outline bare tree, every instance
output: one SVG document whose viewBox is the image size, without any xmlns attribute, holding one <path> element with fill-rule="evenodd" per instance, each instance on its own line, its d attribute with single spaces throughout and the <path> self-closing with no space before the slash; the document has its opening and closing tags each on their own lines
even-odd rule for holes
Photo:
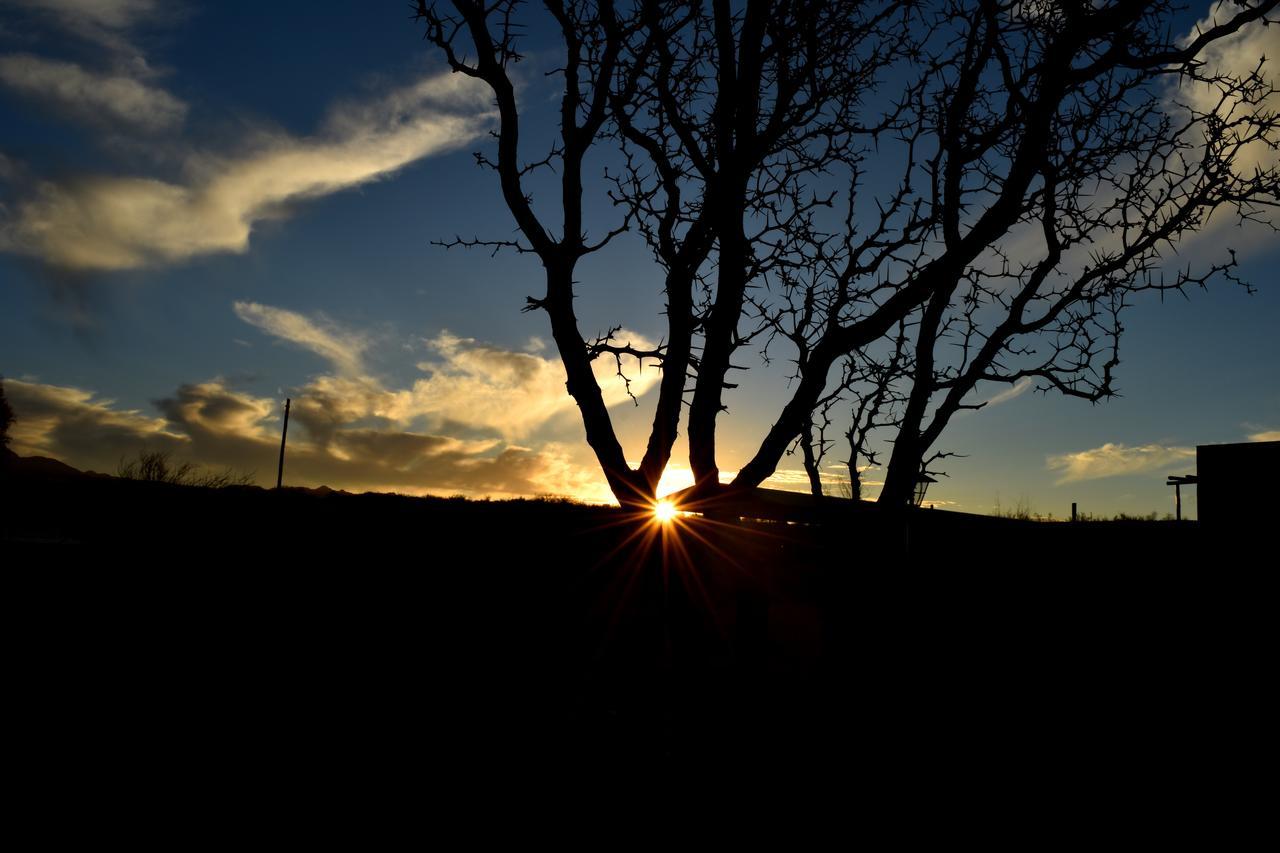
<svg viewBox="0 0 1280 853">
<path fill-rule="evenodd" d="M 456 0 L 449 5 L 418 0 L 416 16 L 426 24 L 426 38 L 442 51 L 451 69 L 482 81 L 494 92 L 498 113 L 496 160 L 478 152 L 476 162 L 497 172 L 505 201 L 524 240 L 456 240 L 450 245 L 487 247 L 536 254 L 545 270 L 545 295 L 528 298 L 526 310 L 545 310 L 567 378 L 566 387 L 579 406 L 587 438 L 615 496 L 624 505 L 648 503 L 669 457 L 675 430 L 667 427 L 673 409 L 677 419 L 684 375 L 680 342 L 686 336 L 681 327 L 686 312 L 673 311 L 669 345 L 645 352 L 614 340 L 612 331 L 591 341 L 582 336 L 575 311 L 575 270 L 580 259 L 601 249 L 630 226 L 627 219 L 591 243 L 583 224 L 583 162 L 590 148 L 603 138 L 612 88 L 620 73 L 619 58 L 638 29 L 634 21 L 620 21 L 611 2 L 591 4 L 550 0 L 545 4 L 563 39 L 563 56 L 559 138 L 549 152 L 533 160 L 523 161 L 520 146 L 521 121 L 511 69 L 521 58 L 517 45 L 516 0 L 491 3 Z M 650 358 L 664 365 L 664 373 L 680 377 L 679 388 L 664 380 L 660 388 L 655 435 L 638 470 L 629 467 L 591 365 L 598 356 Z M 535 211 L 525 183 L 534 171 L 553 168 L 560 174 L 559 237 Z M 634 90 L 641 63 L 631 63 L 629 79 L 620 82 L 621 91 Z"/>
<path fill-rule="evenodd" d="M 562 38 L 564 54 L 559 140 L 546 156 L 526 164 L 519 149 L 520 117 L 510 70 L 518 60 L 514 0 L 483 4 L 456 0 L 448 6 L 419 0 L 418 15 L 452 69 L 488 83 L 498 105 L 497 160 L 478 153 L 478 162 L 499 172 L 504 198 L 525 240 L 454 240 L 450 244 L 535 253 L 544 264 L 546 296 L 528 298 L 528 309 L 546 310 L 568 379 L 567 386 L 581 411 L 586 434 L 615 496 L 625 505 L 650 503 L 675 441 L 688 377 L 693 376 L 689 429 L 692 466 L 700 483 L 716 483 L 715 426 L 733 353 L 752 339 L 739 331 L 747 288 L 784 254 L 784 246 L 825 200 L 816 197 L 784 209 L 779 200 L 794 192 L 801 175 L 817 172 L 854 134 L 870 132 L 851 121 L 860 96 L 876 73 L 895 59 L 890 47 L 907 45 L 905 19 L 892 3 L 751 0 L 741 15 L 720 1 L 707 10 L 695 4 L 641 0 L 620 16 L 612 2 L 545 2 Z M 590 341 L 582 336 L 573 308 L 576 262 L 634 225 L 651 245 L 665 274 L 667 333 L 665 345 L 647 352 L 613 341 L 612 332 Z M 655 360 L 664 370 L 648 447 L 637 471 L 628 466 L 590 365 L 596 357 L 624 355 Z M 626 165 L 608 179 L 623 220 L 595 243 L 588 242 L 582 226 L 583 162 L 587 150 L 607 137 L 621 143 Z M 554 167 L 559 174 L 561 230 L 557 238 L 535 213 L 523 181 L 534 170 Z"/>
<path fill-rule="evenodd" d="M 965 402 L 979 382 L 1035 382 L 1037 390 L 1057 392 L 1095 402 L 1114 394 L 1114 372 L 1120 361 L 1121 313 L 1141 291 L 1181 292 L 1219 277 L 1233 281 L 1234 252 L 1198 269 L 1165 270 L 1164 258 L 1182 240 L 1202 229 L 1218 208 L 1226 208 L 1240 220 L 1264 220 L 1259 212 L 1280 202 L 1280 173 L 1275 168 L 1242 170 L 1244 151 L 1258 145 L 1274 148 L 1280 140 L 1280 120 L 1264 106 L 1274 91 L 1260 74 L 1263 59 L 1243 77 L 1198 62 L 1203 48 L 1247 23 L 1266 26 L 1271 3 L 1243 7 L 1185 45 L 1174 44 L 1161 31 L 1163 4 L 1138 4 L 1108 13 L 1012 16 L 1015 9 L 984 9 L 971 25 L 989 46 L 977 55 L 1000 70 L 999 97 L 1032 107 L 1037 89 L 1029 58 L 1045 56 L 1076 27 L 1090 34 L 1063 73 L 1061 105 L 1050 116 L 1045 149 L 1027 158 L 1034 176 L 1023 196 L 1013 249 L 993 240 L 985 253 L 930 296 L 917 331 L 913 383 L 889 463 L 882 502 L 905 504 L 924 468 L 924 459 L 956 412 L 985 405 Z M 1009 134 L 1005 118 L 993 108 L 993 93 L 974 91 L 969 108 L 949 119 L 994 142 Z M 964 141 L 955 156 L 960 167 L 991 181 L 981 162 L 982 147 Z M 1211 106 L 1198 108 L 1170 90 L 1171 78 L 1179 78 L 1184 87 L 1208 87 L 1214 94 Z"/>
<path fill-rule="evenodd" d="M 1233 254 L 1199 269 L 1163 273 L 1163 256 L 1225 207 L 1241 220 L 1264 220 L 1280 196 L 1276 168 L 1240 169 L 1245 150 L 1276 150 L 1280 124 L 1264 102 L 1273 93 L 1257 69 L 1243 76 L 1209 68 L 1200 60 L 1207 47 L 1248 27 L 1275 25 L 1276 2 L 1238 3 L 1224 18 L 1184 42 L 1171 36 L 1169 3 L 951 3 L 941 10 L 920 50 L 918 75 L 894 109 L 902 178 L 868 216 L 858 216 L 856 203 L 867 169 L 855 155 L 845 161 L 849 187 L 843 228 L 796 247 L 802 257 L 823 259 L 816 284 L 781 293 L 782 307 L 763 299 L 757 313 L 797 344 L 796 392 L 734 485 L 755 486 L 771 473 L 790 443 L 802 438 L 831 398 L 828 373 L 839 360 L 856 357 L 908 318 L 913 318 L 910 376 L 890 376 L 897 395 L 880 394 L 874 382 L 854 399 L 892 403 L 893 452 L 881 502 L 906 505 L 938 438 L 955 412 L 982 405 L 966 402 L 978 382 L 1040 380 L 1041 387 L 1096 401 L 1112 393 L 1123 310 L 1138 291 L 1181 291 L 1219 277 L 1232 279 Z M 1178 97 L 1176 85 L 1209 87 L 1218 94 L 1210 107 L 1197 107 Z M 799 333 L 788 318 L 804 317 Z"/>
<path fill-rule="evenodd" d="M 521 161 L 519 112 L 510 70 L 517 60 L 515 1 L 420 3 L 417 12 L 453 70 L 487 82 L 498 106 L 497 159 L 476 158 L 496 171 L 523 240 L 453 240 L 453 244 L 536 253 L 546 272 L 546 294 L 529 298 L 528 308 L 546 311 L 587 436 L 615 495 L 624 505 L 649 502 L 670 454 L 688 393 L 690 462 L 700 489 L 718 486 L 715 432 L 735 354 L 748 347 L 791 346 L 795 365 L 791 397 L 732 486 L 761 484 L 791 448 L 802 449 L 815 493 L 833 414 L 843 400 L 851 405 L 849 470 L 874 457 L 871 434 L 894 435 L 883 502 L 905 504 L 943 430 L 980 382 L 1040 381 L 1042 387 L 1096 400 L 1111 393 L 1123 312 L 1135 292 L 1181 290 L 1232 274 L 1234 258 L 1161 277 L 1163 255 L 1225 207 L 1242 219 L 1266 219 L 1278 196 L 1275 168 L 1238 169 L 1242 151 L 1278 144 L 1277 117 L 1263 105 L 1270 92 L 1258 72 L 1237 76 L 1206 67 L 1205 51 L 1247 27 L 1273 26 L 1278 0 L 1241 0 L 1189 40 L 1174 36 L 1172 2 L 871 2 L 670 2 L 638 0 L 621 13 L 612 2 L 546 2 L 564 47 L 559 139 L 545 158 Z M 607 335 L 584 339 L 574 312 L 576 262 L 632 227 L 648 241 L 665 276 L 668 332 L 663 346 L 642 352 Z M 638 470 L 629 468 L 590 366 L 594 358 L 625 355 L 656 360 L 664 370 L 648 447 Z M 582 224 L 584 154 L 602 141 L 619 145 L 624 165 L 605 179 L 621 216 L 615 227 L 591 243 Z M 559 237 L 536 215 L 523 182 L 533 170 L 553 166 L 560 177 Z M 1176 85 L 1209 87 L 1220 95 L 1211 108 L 1180 102 Z"/>
</svg>

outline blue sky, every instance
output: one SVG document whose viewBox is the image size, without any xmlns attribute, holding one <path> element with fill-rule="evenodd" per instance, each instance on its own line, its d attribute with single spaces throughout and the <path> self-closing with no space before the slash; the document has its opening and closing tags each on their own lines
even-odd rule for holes
<svg viewBox="0 0 1280 853">
<path fill-rule="evenodd" d="M 17 414 L 15 448 L 113 472 L 120 457 L 151 446 L 200 463 L 256 471 L 261 483 L 273 480 L 282 398 L 294 396 L 299 418 L 291 432 L 290 483 L 470 495 L 563 494 L 606 497 L 540 314 L 520 313 L 526 295 L 541 292 L 541 269 L 532 257 L 445 250 L 430 242 L 459 235 L 507 236 L 514 229 L 492 174 L 476 167 L 470 152 L 487 144 L 489 97 L 444 71 L 403 3 L 154 3 L 147 0 L 0 1 L 0 288 L 0 370 Z M 979 513 L 1024 502 L 1062 517 L 1074 502 L 1095 513 L 1169 511 L 1173 502 L 1164 475 L 1193 471 L 1195 444 L 1280 436 L 1279 249 L 1269 237 L 1223 227 L 1185 247 L 1183 262 L 1210 260 L 1226 246 L 1236 247 L 1255 296 L 1222 284 L 1184 299 L 1139 299 L 1127 318 L 1117 398 L 1097 405 L 1029 391 L 955 420 L 941 446 L 962 454 L 930 493 L 944 505 Z M 587 334 L 619 323 L 638 341 L 657 341 L 663 332 L 661 274 L 638 241 L 624 239 L 580 267 L 582 328 Z M 721 469 L 730 472 L 749 457 L 786 397 L 785 365 L 750 370 L 721 421 Z M 555 82 L 538 74 L 555 47 L 537 26 L 530 31 L 521 98 L 534 142 L 555 128 Z M 639 457 L 653 402 L 642 393 L 638 407 L 607 385 L 625 445 Z M 589 216 L 602 230 L 613 218 L 600 183 L 588 187 Z M 803 489 L 797 459 L 786 458 L 776 484 Z M 679 484 L 687 468 L 679 446 L 670 482 Z M 651 364 L 639 373 L 641 393 L 658 377 Z M 1265 35 L 1280 57 L 1280 34 Z M 1208 7 L 1184 15 L 1188 28 Z"/>
</svg>

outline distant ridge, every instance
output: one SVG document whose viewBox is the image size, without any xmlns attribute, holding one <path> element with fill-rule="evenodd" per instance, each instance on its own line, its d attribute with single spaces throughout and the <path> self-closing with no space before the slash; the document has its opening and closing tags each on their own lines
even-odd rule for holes
<svg viewBox="0 0 1280 853">
<path fill-rule="evenodd" d="M 82 478 L 121 479 L 114 475 L 90 471 L 83 471 L 56 459 L 40 456 L 20 456 L 8 448 L 0 448 L 0 472 L 25 478 L 53 480 Z M 339 489 L 334 489 L 326 485 L 315 487 L 293 486 L 285 487 L 290 491 L 312 494 L 319 496 L 336 495 L 350 495 L 354 493 Z M 261 486 L 251 485 L 246 488 L 263 489 Z"/>
<path fill-rule="evenodd" d="M 26 476 L 53 479 L 81 478 L 86 477 L 106 477 L 110 475 L 82 471 L 53 458 L 38 456 L 23 457 L 6 448 L 3 452 L 3 469 L 8 472 Z"/>
</svg>

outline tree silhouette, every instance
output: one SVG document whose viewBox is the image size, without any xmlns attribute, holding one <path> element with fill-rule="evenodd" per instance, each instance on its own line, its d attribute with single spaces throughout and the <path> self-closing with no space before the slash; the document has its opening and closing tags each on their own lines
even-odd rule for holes
<svg viewBox="0 0 1280 853">
<path fill-rule="evenodd" d="M 526 310 L 545 310 L 566 373 L 566 389 L 578 404 L 588 440 L 615 496 L 625 505 L 642 502 L 651 495 L 670 455 L 674 431 L 667 437 L 658 428 L 638 472 L 630 469 L 591 366 L 596 358 L 607 355 L 670 360 L 665 348 L 646 352 L 615 342 L 611 333 L 589 342 L 582 336 L 574 307 L 574 271 L 580 259 L 603 248 L 628 226 L 625 222 L 593 243 L 585 235 L 582 206 L 584 157 L 604 134 L 611 88 L 620 70 L 618 58 L 635 26 L 618 21 L 612 3 L 586 4 L 551 2 L 546 4 L 564 39 L 564 58 L 559 140 L 545 156 L 528 164 L 520 159 L 520 118 L 510 68 L 521 59 L 516 47 L 515 0 L 501 0 L 494 4 L 457 0 L 448 12 L 419 0 L 418 17 L 426 23 L 426 37 L 442 51 L 452 70 L 486 82 L 494 93 L 499 117 L 496 161 L 478 152 L 477 163 L 498 172 L 503 197 L 525 241 L 454 240 L 450 245 L 504 248 L 536 254 L 544 267 L 546 290 L 542 297 L 529 296 Z M 560 236 L 536 214 L 524 184 L 532 172 L 555 166 L 560 175 Z M 679 415 L 679 396 L 664 383 L 660 391 L 659 416 L 672 409 Z"/>
<path fill-rule="evenodd" d="M 860 160 L 851 160 L 844 228 L 802 242 L 794 268 L 811 273 L 783 284 L 781 301 L 757 304 L 758 317 L 797 346 L 799 388 L 738 482 L 752 486 L 769 474 L 789 440 L 806 444 L 814 412 L 825 413 L 842 390 L 855 399 L 850 465 L 865 451 L 863 413 L 892 430 L 893 452 L 880 502 L 905 506 L 929 462 L 949 454 L 931 451 L 955 412 L 984 405 L 965 402 L 978 382 L 1038 382 L 1038 387 L 1094 401 L 1112 394 L 1123 310 L 1138 291 L 1180 291 L 1233 275 L 1234 253 L 1198 269 L 1163 270 L 1163 257 L 1182 240 L 1204 229 L 1214 212 L 1225 208 L 1239 220 L 1265 221 L 1280 197 L 1280 170 L 1254 161 L 1280 144 L 1280 121 L 1266 103 L 1275 91 L 1263 78 L 1261 56 L 1243 73 L 1207 66 L 1200 58 L 1207 48 L 1247 26 L 1267 26 L 1277 3 L 1247 4 L 1183 44 L 1169 35 L 1169 3 L 1119 3 L 1098 10 L 1086 4 L 950 4 L 939 17 L 921 52 L 923 70 L 897 107 L 899 152 L 908 152 L 901 180 L 866 223 L 854 206 L 865 171 Z M 831 366 L 841 358 L 851 362 L 835 394 L 825 391 Z M 908 358 L 889 330 L 894 323 L 911 325 Z M 1186 89 L 1211 95 L 1197 104 Z"/>
<path fill-rule="evenodd" d="M 497 159 L 476 155 L 496 172 L 523 241 L 455 240 L 450 244 L 534 252 L 545 268 L 547 291 L 528 305 L 546 312 L 591 444 L 615 494 L 624 504 L 648 502 L 670 456 L 685 395 L 689 395 L 690 463 L 701 490 L 718 486 L 715 432 L 737 351 L 756 347 L 767 361 L 785 346 L 795 364 L 791 397 L 732 486 L 755 487 L 772 474 L 784 453 L 800 448 L 814 491 L 832 417 L 843 401 L 851 406 L 849 467 L 855 483 L 861 461 L 875 461 L 870 435 L 888 430 L 894 441 L 882 502 L 905 505 L 944 427 L 980 382 L 1038 381 L 1042 387 L 1093 400 L 1112 394 L 1123 310 L 1134 292 L 1181 290 L 1233 275 L 1234 257 L 1162 276 L 1162 256 L 1225 208 L 1243 220 L 1264 220 L 1279 196 L 1275 166 L 1242 167 L 1259 150 L 1274 151 L 1280 138 L 1261 64 L 1243 75 L 1206 65 L 1205 52 L 1247 27 L 1272 26 L 1279 0 L 1242 1 L 1187 40 L 1175 37 L 1170 2 L 805 2 L 688 3 L 638 0 L 621 10 L 611 2 L 546 2 L 564 45 L 559 139 L 547 157 L 528 164 L 519 157 L 519 112 L 509 68 L 518 60 L 516 2 L 432 4 L 419 0 L 418 15 L 454 70 L 486 81 L 498 104 Z M 641 352 L 612 338 L 584 339 L 573 311 L 575 262 L 630 228 L 645 237 L 666 277 L 667 337 L 657 350 Z M 653 428 L 640 469 L 629 469 L 591 369 L 592 359 L 625 354 L 654 359 L 664 367 Z M 621 220 L 595 243 L 587 241 L 582 220 L 583 164 L 587 149 L 604 142 L 617 146 L 624 165 L 604 177 Z M 560 177 L 561 236 L 555 238 L 534 212 L 523 181 L 533 170 L 554 165 Z M 1190 90 L 1214 93 L 1208 104 L 1183 96 Z"/>
<path fill-rule="evenodd" d="M 750 341 L 737 333 L 750 280 L 768 270 L 770 261 L 743 262 L 754 246 L 800 224 L 817 201 L 785 221 L 747 230 L 746 223 L 774 205 L 780 189 L 751 179 L 777 167 L 794 172 L 782 189 L 822 167 L 823 158 L 788 163 L 803 146 L 829 136 L 858 103 L 856 91 L 896 57 L 887 51 L 850 62 L 856 44 L 905 44 L 905 17 L 859 3 L 782 3 L 765 19 L 766 4 L 753 2 L 743 41 L 740 21 L 722 3 L 711 16 L 683 3 L 635 3 L 620 17 L 613 3 L 545 3 L 563 38 L 564 56 L 559 140 L 544 158 L 527 163 L 519 158 L 520 119 L 509 69 L 517 60 L 515 2 L 431 4 L 420 0 L 417 12 L 453 70 L 483 80 L 492 88 L 498 105 L 497 160 L 477 153 L 478 163 L 498 171 L 503 195 L 525 241 L 457 239 L 445 244 L 536 253 L 546 270 L 546 295 L 528 298 L 528 309 L 546 311 L 567 376 L 567 389 L 579 405 L 587 437 L 614 493 L 623 504 L 650 504 L 675 440 L 690 371 L 695 382 L 690 407 L 691 463 L 700 482 L 717 482 L 714 430 L 732 352 Z M 662 347 L 641 352 L 608 334 L 589 341 L 580 333 L 573 307 L 575 263 L 633 226 L 649 241 L 665 274 L 667 333 Z M 628 466 L 590 366 L 595 357 L 626 355 L 654 359 L 664 370 L 644 459 L 635 471 Z M 621 144 L 627 164 L 610 179 L 615 203 L 624 211 L 619 226 L 589 244 L 582 225 L 582 162 L 588 149 L 606 138 Z M 533 171 L 554 166 L 560 177 L 561 235 L 555 238 L 534 212 L 523 182 Z M 737 67 L 733 82 L 721 81 L 722 68 Z M 718 261 L 726 254 L 723 243 L 739 261 L 731 266 Z M 706 51 L 729 58 L 723 63 L 706 62 Z M 713 285 L 707 274 L 708 264 L 722 270 Z M 780 84 L 779 97 L 761 98 Z M 842 104 L 843 116 L 828 108 Z M 849 125 L 841 133 L 863 132 Z"/>
<path fill-rule="evenodd" d="M 11 440 L 9 433 L 10 426 L 15 420 L 15 415 L 4 391 L 3 378 L 0 376 L 0 447 L 7 447 Z"/>
</svg>

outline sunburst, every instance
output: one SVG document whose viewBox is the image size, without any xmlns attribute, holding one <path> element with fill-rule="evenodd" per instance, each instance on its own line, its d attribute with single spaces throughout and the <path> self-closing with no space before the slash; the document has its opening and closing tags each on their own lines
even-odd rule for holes
<svg viewBox="0 0 1280 853">
<path fill-rule="evenodd" d="M 662 524 L 668 524 L 675 520 L 679 513 L 678 509 L 674 503 L 668 500 L 660 500 L 654 505 L 653 514 L 656 521 Z"/>
</svg>

